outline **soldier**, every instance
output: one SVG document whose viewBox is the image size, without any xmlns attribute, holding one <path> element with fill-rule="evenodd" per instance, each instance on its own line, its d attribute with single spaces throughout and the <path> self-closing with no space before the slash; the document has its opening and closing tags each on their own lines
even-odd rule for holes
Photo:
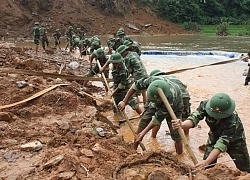
<svg viewBox="0 0 250 180">
<path fill-rule="evenodd" d="M 72 25 L 71 27 L 70 25 L 68 29 L 65 33 L 65 36 L 67 40 L 67 45 L 66 43 L 65 51 L 69 46 L 70 48 L 70 52 L 72 52 L 73 40 L 72 38 L 74 34 L 73 29 Z"/>
<path fill-rule="evenodd" d="M 81 52 L 81 56 L 84 55 L 88 55 L 89 54 L 88 49 L 91 45 L 91 41 L 87 38 L 86 37 L 83 41 L 83 48 Z"/>
<path fill-rule="evenodd" d="M 119 110 L 123 110 L 130 97 L 138 90 L 147 90 L 147 102 L 143 109 L 145 109 L 140 119 L 136 133 L 138 135 L 134 142 L 134 149 L 137 149 L 139 143 L 144 138 L 145 134 L 156 126 L 160 126 L 163 120 L 166 119 L 168 126 L 170 131 L 171 137 L 175 142 L 175 148 L 177 154 L 182 154 L 182 150 L 183 150 L 182 146 L 181 138 L 178 132 L 173 129 L 171 122 L 171 117 L 163 102 L 158 93 L 157 89 L 160 88 L 162 89 L 172 108 L 176 116 L 176 117 L 180 118 L 182 113 L 183 109 L 182 97 L 180 89 L 178 85 L 172 82 L 166 77 L 154 76 L 150 76 L 150 77 L 137 80 L 133 84 L 122 101 L 118 103 Z"/>
<path fill-rule="evenodd" d="M 225 93 L 220 92 L 213 95 L 211 99 L 207 100 L 201 101 L 199 107 L 188 117 L 186 121 L 182 122 L 180 119 L 172 120 L 172 124 L 174 129 L 178 129 L 180 127 L 184 129 L 188 129 L 196 127 L 199 122 L 205 118 L 205 120 L 210 129 L 208 135 L 209 135 L 206 146 L 203 161 L 195 165 L 195 167 L 200 168 L 204 168 L 204 167 L 217 162 L 217 159 L 221 152 L 227 152 L 233 160 L 235 159 L 234 163 L 239 170 L 244 171 L 250 172 L 250 164 L 249 155 L 247 147 L 245 134 L 243 126 L 241 121 L 235 109 L 235 102 Z"/>
<path fill-rule="evenodd" d="M 99 49 L 97 48 L 101 48 L 101 42 L 98 36 L 96 35 L 91 38 L 90 53 L 93 53 L 93 51 Z"/>
<path fill-rule="evenodd" d="M 54 45 L 56 49 L 57 47 L 58 46 L 61 51 L 60 42 L 61 32 L 60 34 L 59 29 L 56 29 L 55 33 L 53 33 L 54 41 Z"/>
<path fill-rule="evenodd" d="M 89 77 L 91 77 L 97 74 L 98 72 L 99 74 L 99 67 L 96 63 L 92 69 L 92 63 L 93 59 L 98 60 L 100 64 L 101 68 L 108 60 L 108 58 L 105 53 L 103 49 L 101 48 L 98 49 L 91 54 L 90 59 L 90 70 L 87 74 L 86 76 Z M 109 75 L 109 67 L 106 67 L 104 71 L 104 74 L 107 79 Z M 88 82 L 87 79 L 85 82 L 84 80 L 83 86 L 86 86 Z M 108 89 L 105 84 L 104 84 L 106 92 L 108 92 Z"/>
<path fill-rule="evenodd" d="M 119 46 L 123 45 L 124 41 L 127 40 L 131 41 L 129 37 L 126 36 L 124 31 L 120 29 L 119 29 L 116 34 L 118 37 L 115 42 L 115 48 L 116 50 Z"/>
<path fill-rule="evenodd" d="M 79 40 L 84 40 L 85 32 L 80 29 L 82 28 L 77 28 L 76 31 L 76 35 L 81 39 Z"/>
<path fill-rule="evenodd" d="M 246 73 L 245 84 L 243 85 L 247 86 L 250 80 L 250 63 L 248 63 L 248 67 L 249 66 L 247 74 Z M 246 62 L 249 62 L 250 52 L 250 51 L 249 51 L 246 56 L 246 58 L 245 56 L 243 60 Z"/>
<path fill-rule="evenodd" d="M 38 54 L 38 50 L 40 37 L 39 24 L 39 22 L 35 22 L 35 26 L 33 28 L 33 37 L 34 43 L 36 46 L 36 56 Z"/>
<path fill-rule="evenodd" d="M 106 54 L 112 54 L 112 51 L 116 49 L 114 49 L 115 43 L 115 39 L 112 35 L 108 40 L 107 42 L 108 48 L 108 53 Z"/>
<path fill-rule="evenodd" d="M 124 59 L 122 57 L 119 53 L 115 53 L 111 55 L 109 60 L 108 61 L 113 64 L 112 73 L 114 83 L 113 87 L 114 91 L 112 92 L 111 97 L 113 96 L 116 104 L 118 104 L 125 96 L 127 92 L 131 86 L 132 82 L 129 78 L 128 76 L 128 72 L 124 63 L 123 64 Z M 142 112 L 141 107 L 140 109 L 139 104 L 137 99 L 135 96 L 131 96 L 131 97 L 127 99 L 127 104 L 131 106 L 131 108 L 137 112 L 140 115 Z M 114 108 L 114 112 L 116 113 L 116 111 Z"/>
<path fill-rule="evenodd" d="M 150 74 L 150 76 L 165 76 L 165 78 L 167 78 L 171 81 L 177 84 L 179 87 L 181 91 L 182 96 L 182 100 L 184 107 L 181 118 L 183 122 L 184 121 L 185 121 L 191 113 L 191 109 L 190 107 L 191 105 L 190 100 L 190 96 L 188 91 L 187 90 L 187 86 L 182 83 L 176 76 L 172 75 L 165 75 L 165 73 L 160 71 L 161 70 L 155 69 L 157 70 L 153 70 Z M 160 126 L 156 126 L 152 131 L 152 137 L 155 138 L 156 138 L 156 135 L 160 128 Z M 184 131 L 186 135 L 188 135 L 190 130 L 186 129 Z"/>
<path fill-rule="evenodd" d="M 47 47 L 49 47 L 49 43 L 47 35 L 47 29 L 45 28 L 45 24 L 43 23 L 42 22 L 41 27 L 39 30 L 40 30 L 40 35 L 43 49 L 45 50 L 45 45 L 46 43 Z"/>
<path fill-rule="evenodd" d="M 129 74 L 131 74 L 134 78 L 135 81 L 140 79 L 144 77 L 148 77 L 148 75 L 146 69 L 143 64 L 140 58 L 136 52 L 128 51 L 128 47 L 124 45 L 121 45 L 117 50 L 117 52 L 121 54 L 124 59 L 125 64 L 127 69 L 128 69 Z M 143 99 L 143 103 L 146 104 L 146 99 L 147 99 L 146 95 L 146 91 L 143 91 L 139 92 L 139 90 L 136 94 L 136 96 L 142 94 Z"/>
<path fill-rule="evenodd" d="M 140 57 L 141 53 L 141 47 L 139 42 L 135 41 L 133 41 L 125 40 L 123 44 L 127 46 L 128 46 L 128 50 L 131 51 L 136 52 Z"/>
</svg>

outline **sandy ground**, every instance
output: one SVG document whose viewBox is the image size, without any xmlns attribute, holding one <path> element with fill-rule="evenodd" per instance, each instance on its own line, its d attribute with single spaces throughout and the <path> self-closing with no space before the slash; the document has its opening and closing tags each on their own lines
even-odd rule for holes
<svg viewBox="0 0 250 180">
<path fill-rule="evenodd" d="M 0 69 L 1 90 L 0 97 L 1 101 L 0 124 L 0 175 L 1 179 L 108 179 L 141 180 L 172 179 L 249 179 L 249 174 L 221 164 L 211 169 L 204 171 L 195 171 L 191 164 L 182 162 L 171 152 L 163 149 L 153 150 L 149 149 L 143 153 L 133 150 L 130 144 L 119 131 L 119 125 L 105 116 L 113 116 L 111 103 L 107 101 L 101 102 L 84 94 L 97 95 L 105 101 L 105 92 L 103 87 L 91 86 L 87 89 L 82 89 L 82 81 L 75 81 L 51 77 L 46 77 L 16 73 L 4 72 Z M 219 91 L 225 91 L 225 86 L 230 87 L 226 92 L 230 93 L 237 103 L 237 109 L 246 124 L 247 111 L 245 113 L 246 99 L 249 93 L 248 87 L 242 86 L 243 77 L 239 76 L 235 79 L 235 74 L 244 66 L 237 66 L 238 63 L 225 65 L 223 74 L 220 66 L 195 70 L 191 72 L 187 71 L 178 75 L 187 84 L 192 97 L 193 108 L 197 106 L 199 101 Z M 64 75 L 84 75 L 87 71 L 88 63 L 87 59 L 78 59 L 63 51 L 55 51 L 39 52 L 38 56 L 34 56 L 34 50 L 17 48 L 12 44 L 1 42 L 0 47 L 1 54 L 0 59 L 1 68 L 10 68 L 22 70 L 59 74 L 62 64 L 66 65 L 60 73 Z M 57 84 L 64 84 L 42 94 L 38 97 L 17 105 L 6 108 L 2 106 L 21 101 Z M 80 63 L 78 68 L 72 69 L 69 64 L 74 61 Z M 103 128 L 104 136 L 98 134 L 98 128 Z M 220 72 L 220 79 L 211 72 Z M 224 79 L 223 87 L 217 83 Z M 195 139 L 191 135 L 189 139 Z M 193 80 L 199 78 L 198 82 Z"/>
</svg>

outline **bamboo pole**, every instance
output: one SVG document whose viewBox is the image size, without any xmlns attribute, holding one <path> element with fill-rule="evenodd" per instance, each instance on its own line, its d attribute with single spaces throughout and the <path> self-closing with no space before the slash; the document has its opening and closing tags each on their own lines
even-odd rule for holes
<svg viewBox="0 0 250 180">
<path fill-rule="evenodd" d="M 184 144 L 194 164 L 197 164 L 198 162 L 189 144 L 181 127 L 178 128 L 178 133 L 179 133 Z M 158 88 L 157 90 L 159 95 L 161 98 L 169 113 L 172 119 L 175 120 L 177 119 L 176 115 L 175 115 L 173 110 L 168 101 L 164 93 L 161 88 Z"/>
</svg>

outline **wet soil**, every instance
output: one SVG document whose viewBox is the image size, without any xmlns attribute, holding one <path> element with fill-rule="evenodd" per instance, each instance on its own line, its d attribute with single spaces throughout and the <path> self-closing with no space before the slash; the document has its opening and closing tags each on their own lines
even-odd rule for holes
<svg viewBox="0 0 250 180">
<path fill-rule="evenodd" d="M 228 167 L 223 165 L 218 165 L 213 168 L 208 170 L 196 171 L 192 166 L 182 163 L 175 157 L 173 153 L 160 150 L 154 151 L 137 152 L 132 148 L 131 144 L 125 141 L 123 135 L 118 133 L 119 127 L 105 116 L 108 111 L 110 116 L 115 116 L 112 112 L 112 104 L 108 101 L 101 102 L 93 98 L 97 93 L 99 98 L 106 99 L 104 87 L 89 85 L 88 88 L 82 88 L 82 81 L 75 81 L 57 78 L 46 77 L 16 73 L 3 72 L 0 68 L 0 81 L 1 79 L 0 94 L 0 129 L 0 179 L 90 179 L 156 180 L 165 179 L 249 179 L 249 174 Z M 57 50 L 44 52 L 40 51 L 36 57 L 33 49 L 15 47 L 12 43 L 0 42 L 0 48 L 1 53 L 0 60 L 0 64 L 2 68 L 7 68 L 31 71 L 59 74 L 61 65 L 67 64 L 60 73 L 66 75 L 82 75 L 87 72 L 88 62 L 85 57 L 78 59 L 64 51 Z M 31 98 L 27 101 L 7 108 L 3 106 L 22 101 L 40 92 L 42 92 L 39 97 Z M 77 62 L 80 66 L 74 70 L 69 66 L 70 62 Z M 46 92 L 44 90 L 58 84 L 64 84 L 54 88 Z M 98 133 L 99 128 L 103 128 L 104 136 Z M 81 92 L 87 93 L 92 96 L 88 96 Z"/>
</svg>

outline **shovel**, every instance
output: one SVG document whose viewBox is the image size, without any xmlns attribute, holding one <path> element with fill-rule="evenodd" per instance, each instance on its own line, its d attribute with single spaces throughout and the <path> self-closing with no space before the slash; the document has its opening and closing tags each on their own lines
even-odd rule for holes
<svg viewBox="0 0 250 180">
<path fill-rule="evenodd" d="M 192 160 L 194 164 L 197 164 L 198 162 L 192 150 L 189 145 L 184 133 L 181 127 L 178 128 L 178 133 L 179 133 L 188 152 L 191 157 Z M 174 112 L 167 99 L 164 93 L 161 88 L 158 88 L 157 90 L 159 95 L 161 98 L 168 111 L 170 115 L 173 120 L 176 120 L 177 118 L 174 113 Z"/>
<path fill-rule="evenodd" d="M 133 128 L 133 127 L 126 114 L 122 111 L 121 114 L 122 112 L 123 117 L 125 117 L 127 124 L 128 122 L 129 128 L 130 128 L 132 132 L 135 137 L 137 136 L 134 129 Z M 108 83 L 104 74 L 105 73 L 101 73 L 104 80 L 107 88 L 109 92 L 110 91 L 111 92 L 109 87 L 108 84 Z M 112 96 L 112 100 L 115 108 L 117 112 L 120 112 L 117 106 L 113 97 Z M 139 144 L 143 151 L 147 150 L 146 149 L 142 142 L 139 143 Z M 97 59 L 97 63 L 100 70 L 101 68 L 101 66 L 98 60 Z"/>
</svg>

